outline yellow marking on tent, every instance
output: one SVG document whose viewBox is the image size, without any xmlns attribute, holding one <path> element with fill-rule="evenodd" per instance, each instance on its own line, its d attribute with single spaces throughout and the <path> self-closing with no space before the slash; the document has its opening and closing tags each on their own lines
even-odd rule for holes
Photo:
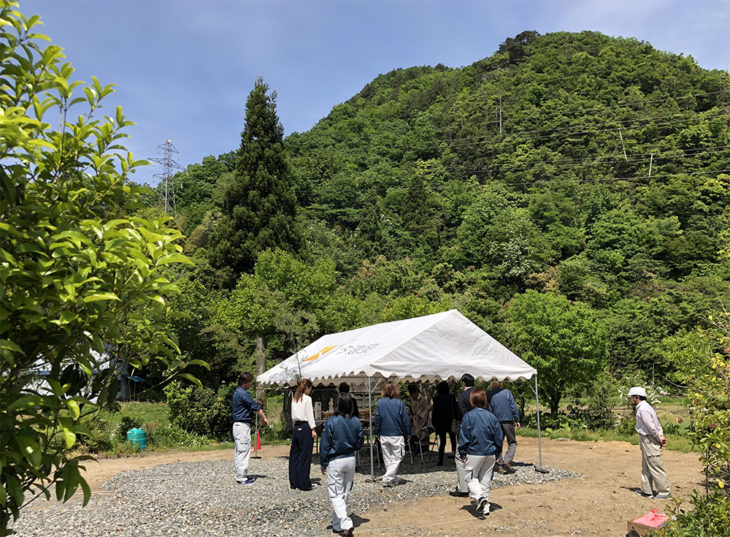
<svg viewBox="0 0 730 537">
<path fill-rule="evenodd" d="M 331 346 L 321 349 L 318 353 L 303 360 L 304 362 L 311 361 L 312 361 L 324 355 L 329 352 L 337 346 L 335 345 L 336 346 Z"/>
</svg>

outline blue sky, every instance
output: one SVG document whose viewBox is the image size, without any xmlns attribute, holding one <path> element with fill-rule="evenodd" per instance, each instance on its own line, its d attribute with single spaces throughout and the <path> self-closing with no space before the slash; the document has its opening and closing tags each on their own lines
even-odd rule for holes
<svg viewBox="0 0 730 537">
<path fill-rule="evenodd" d="M 401 67 L 442 63 L 451 67 L 465 66 L 492 54 L 505 39 L 528 29 L 542 32 L 590 30 L 647 41 L 660 50 L 693 56 L 701 67 L 730 70 L 730 43 L 726 36 L 730 23 L 730 3 L 726 0 L 485 0 L 481 1 L 349 0 L 298 1 L 198 0 L 21 0 L 20 10 L 26 15 L 39 14 L 46 25 L 40 30 L 65 49 L 67 59 L 75 66 L 77 79 L 88 80 L 94 74 L 104 83 L 116 83 L 117 91 L 105 101 L 107 111 L 120 104 L 128 118 L 136 122 L 125 145 L 139 158 L 159 157 L 157 146 L 170 139 L 179 151 L 179 162 L 184 166 L 239 147 L 246 98 L 259 75 L 278 94 L 277 109 L 286 133 L 307 131 L 336 105 L 352 97 L 377 75 Z M 150 166 L 135 175 L 135 181 L 153 183 L 160 166 Z"/>
</svg>

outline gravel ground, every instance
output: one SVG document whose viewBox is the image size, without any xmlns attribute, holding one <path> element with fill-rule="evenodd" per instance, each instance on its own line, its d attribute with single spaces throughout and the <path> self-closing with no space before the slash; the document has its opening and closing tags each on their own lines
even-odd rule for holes
<svg viewBox="0 0 730 537">
<path fill-rule="evenodd" d="M 260 537 L 287 536 L 331 536 L 331 504 L 327 495 L 326 476 L 321 475 L 316 459 L 312 468 L 313 481 L 325 485 L 308 492 L 289 490 L 287 458 L 252 459 L 249 472 L 258 478 L 253 486 L 240 486 L 235 483 L 232 461 L 212 461 L 167 464 L 147 469 L 119 473 L 103 485 L 104 490 L 93 494 L 88 506 L 82 509 L 80 493 L 66 504 L 39 499 L 28 506 L 15 528 L 19 537 L 97 537 L 111 535 L 122 537 L 156 537 L 186 535 L 205 537 L 251 536 Z M 394 488 L 384 488 L 377 478 L 383 471 L 375 468 L 376 482 L 370 482 L 368 456 L 361 458 L 348 506 L 356 528 L 364 519 L 357 517 L 385 504 L 410 502 L 420 497 L 444 495 L 456 485 L 453 459 L 443 467 L 435 467 L 435 454 L 429 453 L 423 466 L 419 459 L 401 464 L 399 476 L 407 482 Z M 513 475 L 495 474 L 492 487 L 521 484 L 536 484 L 580 476 L 575 473 L 545 466 L 546 473 L 537 472 L 533 465 L 516 463 Z"/>
</svg>

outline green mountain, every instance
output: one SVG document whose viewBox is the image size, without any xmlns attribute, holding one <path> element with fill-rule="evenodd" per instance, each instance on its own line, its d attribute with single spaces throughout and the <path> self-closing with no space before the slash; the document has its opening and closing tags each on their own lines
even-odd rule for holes
<svg viewBox="0 0 730 537">
<path fill-rule="evenodd" d="M 360 313 L 347 316 L 341 327 L 382 319 L 386 310 L 393 316 L 422 312 L 418 308 L 392 305 L 398 300 L 459 307 L 475 321 L 500 335 L 506 303 L 528 290 L 559 293 L 571 301 L 584 303 L 599 313 L 609 332 L 609 364 L 615 369 L 631 364 L 648 371 L 661 361 L 661 338 L 706 323 L 707 311 L 728 298 L 730 235 L 730 148 L 729 135 L 730 77 L 726 71 L 704 71 L 692 58 L 658 51 L 648 43 L 589 32 L 540 35 L 529 31 L 506 40 L 494 55 L 457 70 L 446 66 L 402 68 L 376 78 L 351 99 L 339 105 L 308 132 L 291 134 L 284 142 L 300 209 L 299 218 L 307 243 L 306 261 L 310 266 L 328 259 L 335 264 L 339 292 L 361 303 Z M 190 252 L 206 247 L 225 185 L 231 180 L 234 158 L 229 153 L 192 166 L 177 179 L 185 184 L 178 205 Z"/>
</svg>

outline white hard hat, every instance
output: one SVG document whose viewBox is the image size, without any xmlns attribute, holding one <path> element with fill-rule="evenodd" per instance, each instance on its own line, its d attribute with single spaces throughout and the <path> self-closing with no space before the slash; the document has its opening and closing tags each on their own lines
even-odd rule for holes
<svg viewBox="0 0 730 537">
<path fill-rule="evenodd" d="M 646 392 L 644 388 L 640 387 L 632 387 L 629 391 L 628 393 L 629 397 L 634 396 L 646 397 Z"/>
</svg>

